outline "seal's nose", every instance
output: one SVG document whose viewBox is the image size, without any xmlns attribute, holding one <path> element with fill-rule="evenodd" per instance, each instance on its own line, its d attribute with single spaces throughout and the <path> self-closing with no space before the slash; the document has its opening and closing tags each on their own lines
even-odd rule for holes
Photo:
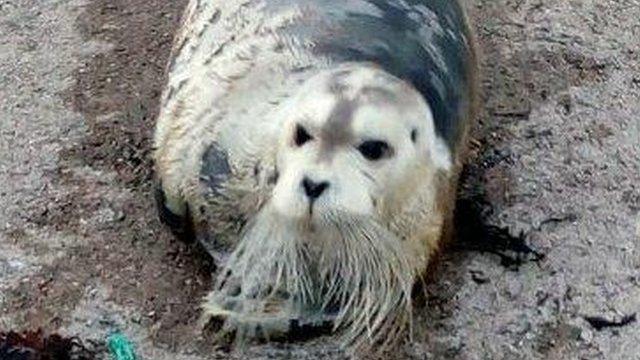
<svg viewBox="0 0 640 360">
<path fill-rule="evenodd" d="M 309 199 L 314 200 L 320 197 L 327 188 L 329 188 L 330 183 L 326 181 L 320 182 L 316 182 L 312 180 L 307 177 L 304 177 L 301 184 L 306 194 Z"/>
</svg>

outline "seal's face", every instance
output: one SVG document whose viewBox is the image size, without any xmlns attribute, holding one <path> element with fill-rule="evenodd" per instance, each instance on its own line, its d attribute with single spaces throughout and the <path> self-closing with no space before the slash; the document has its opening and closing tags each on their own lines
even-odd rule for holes
<svg viewBox="0 0 640 360">
<path fill-rule="evenodd" d="M 291 99 L 283 113 L 285 124 L 281 132 L 277 161 L 280 177 L 273 193 L 272 202 L 276 211 L 283 216 L 293 219 L 319 221 L 329 212 L 336 210 L 354 215 L 380 217 L 411 195 L 410 189 L 405 189 L 413 179 L 415 169 L 425 165 L 428 153 L 427 121 L 430 116 L 428 107 L 412 87 L 376 68 L 359 66 L 342 68 L 321 74 L 307 82 L 295 97 Z"/>
<path fill-rule="evenodd" d="M 205 307 L 208 314 L 225 316 L 239 328 L 251 331 L 262 331 L 272 337 L 276 331 L 291 331 L 291 324 L 316 324 L 331 320 L 336 328 L 345 328 L 348 343 L 374 339 L 380 333 L 389 339 L 406 325 L 410 307 L 411 289 L 420 267 L 425 265 L 423 248 L 416 248 L 415 229 L 403 232 L 391 224 L 402 214 L 407 214 L 406 204 L 418 202 L 422 207 L 403 219 L 403 226 L 413 227 L 430 208 L 421 198 L 433 172 L 434 131 L 429 108 L 413 87 L 372 66 L 359 64 L 345 66 L 321 73 L 307 81 L 279 110 L 281 124 L 276 149 L 276 165 L 279 175 L 270 197 L 244 229 L 239 243 L 229 259 Z"/>
</svg>

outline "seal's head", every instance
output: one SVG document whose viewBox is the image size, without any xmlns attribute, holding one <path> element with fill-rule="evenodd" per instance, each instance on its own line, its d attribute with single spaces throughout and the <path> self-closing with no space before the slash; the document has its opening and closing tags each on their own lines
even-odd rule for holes
<svg viewBox="0 0 640 360">
<path fill-rule="evenodd" d="M 275 159 L 278 176 L 269 199 L 245 228 L 242 239 L 232 255 L 205 307 L 209 314 L 224 315 L 236 326 L 251 330 L 260 329 L 272 336 L 274 332 L 291 330 L 291 325 L 315 325 L 330 320 L 336 328 L 344 328 L 348 343 L 374 339 L 383 332 L 389 340 L 407 324 L 410 313 L 410 292 L 416 277 L 425 265 L 427 253 L 419 235 L 421 221 L 430 210 L 429 186 L 437 167 L 444 161 L 438 157 L 431 113 L 425 101 L 412 86 L 372 65 L 350 64 L 320 73 L 305 82 L 297 92 L 283 104 L 277 113 L 280 122 Z"/>
<path fill-rule="evenodd" d="M 272 198 L 274 209 L 285 217 L 318 220 L 331 211 L 343 211 L 353 215 L 379 217 L 387 210 L 395 207 L 404 202 L 406 196 L 411 196 L 411 189 L 407 189 L 414 181 L 414 169 L 426 164 L 433 141 L 429 109 L 420 95 L 410 85 L 374 67 L 364 66 L 350 66 L 322 73 L 308 81 L 296 95 L 286 104 L 282 115 L 285 124 L 281 133 L 277 161 L 280 177 Z"/>
</svg>

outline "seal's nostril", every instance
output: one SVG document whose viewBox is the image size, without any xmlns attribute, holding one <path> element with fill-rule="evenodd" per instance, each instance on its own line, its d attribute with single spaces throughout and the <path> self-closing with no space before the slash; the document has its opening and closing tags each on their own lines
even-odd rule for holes
<svg viewBox="0 0 640 360">
<path fill-rule="evenodd" d="M 314 200 L 320 197 L 324 191 L 328 188 L 330 184 L 326 181 L 320 182 L 315 182 L 307 177 L 304 177 L 301 184 L 306 194 L 310 199 Z"/>
</svg>

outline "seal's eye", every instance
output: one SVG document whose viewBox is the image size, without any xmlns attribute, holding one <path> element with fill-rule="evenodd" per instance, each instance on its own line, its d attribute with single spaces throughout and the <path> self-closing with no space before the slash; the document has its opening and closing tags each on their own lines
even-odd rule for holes
<svg viewBox="0 0 640 360">
<path fill-rule="evenodd" d="M 371 161 L 375 161 L 392 156 L 392 150 L 388 143 L 383 141 L 375 140 L 370 141 L 366 141 L 359 145 L 358 149 L 363 156 L 367 159 Z"/>
<path fill-rule="evenodd" d="M 307 132 L 305 128 L 298 124 L 296 128 L 294 136 L 294 140 L 295 144 L 299 147 L 303 145 L 307 142 L 313 139 L 311 135 Z"/>
</svg>

